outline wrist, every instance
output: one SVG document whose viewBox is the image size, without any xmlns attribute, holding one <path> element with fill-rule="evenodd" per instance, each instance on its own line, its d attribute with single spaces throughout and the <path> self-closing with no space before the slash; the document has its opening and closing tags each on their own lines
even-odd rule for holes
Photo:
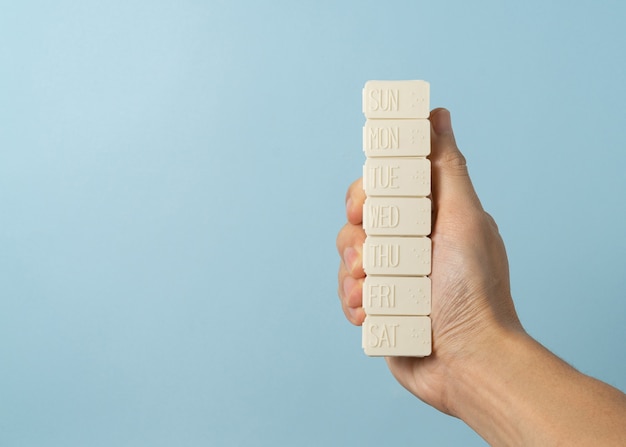
<svg viewBox="0 0 626 447">
<path fill-rule="evenodd" d="M 450 413 L 463 420 L 491 445 L 622 445 L 626 435 L 626 428 L 623 423 L 626 418 L 626 396 L 618 390 L 579 372 L 550 352 L 521 330 L 502 330 L 465 358 L 459 357 L 453 369 L 458 372 L 449 379 L 449 402 Z"/>
<path fill-rule="evenodd" d="M 483 342 L 470 352 L 456 356 L 448 371 L 454 372 L 450 377 L 447 398 L 449 413 L 465 422 L 491 444 L 522 445 L 525 434 L 515 415 L 518 411 L 520 417 L 527 412 L 519 406 L 525 405 L 525 400 L 521 398 L 513 384 L 520 383 L 519 378 L 526 374 L 529 368 L 536 368 L 537 364 L 531 359 L 538 354 L 537 349 L 538 344 L 521 329 L 499 328 L 483 338 Z"/>
</svg>

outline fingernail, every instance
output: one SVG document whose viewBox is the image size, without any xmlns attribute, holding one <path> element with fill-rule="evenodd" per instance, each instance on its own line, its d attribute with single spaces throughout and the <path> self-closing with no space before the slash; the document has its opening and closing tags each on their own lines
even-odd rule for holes
<svg viewBox="0 0 626 447">
<path fill-rule="evenodd" d="M 349 272 L 353 272 L 355 264 L 358 256 L 358 252 L 352 247 L 348 247 L 344 250 L 344 254 L 343 256 L 344 260 L 344 264 Z"/>
<path fill-rule="evenodd" d="M 350 295 L 354 286 L 355 281 L 353 277 L 348 276 L 344 279 L 343 284 L 344 299 L 349 300 Z"/>
<path fill-rule="evenodd" d="M 355 319 L 357 314 L 357 309 L 350 307 L 348 307 L 348 311 L 350 315 L 351 319 Z"/>
<path fill-rule="evenodd" d="M 453 132 L 451 122 L 451 116 L 449 111 L 445 109 L 441 109 L 435 114 L 435 118 L 432 122 L 433 129 L 435 133 L 439 135 L 448 134 Z"/>
<path fill-rule="evenodd" d="M 349 213 L 351 209 L 353 201 L 351 197 L 346 201 L 346 212 Z"/>
</svg>

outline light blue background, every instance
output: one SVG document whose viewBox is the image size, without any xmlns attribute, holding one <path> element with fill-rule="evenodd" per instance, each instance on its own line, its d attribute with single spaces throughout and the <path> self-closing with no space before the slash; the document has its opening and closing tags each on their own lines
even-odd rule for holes
<svg viewBox="0 0 626 447">
<path fill-rule="evenodd" d="M 463 422 L 440 414 L 408 394 L 392 378 L 381 359 L 366 358 L 360 349 L 360 330 L 346 323 L 337 300 L 335 236 L 344 221 L 344 190 L 361 171 L 361 87 L 367 79 L 426 79 L 432 83 L 431 105 L 450 107 L 458 140 L 486 209 L 496 218 L 509 250 L 514 298 L 527 331 L 577 368 L 625 390 L 626 384 L 625 168 L 626 164 L 626 9 L 620 1 L 349 1 L 3 1 L 0 12 L 0 446 L 50 446 L 485 445 Z"/>
</svg>

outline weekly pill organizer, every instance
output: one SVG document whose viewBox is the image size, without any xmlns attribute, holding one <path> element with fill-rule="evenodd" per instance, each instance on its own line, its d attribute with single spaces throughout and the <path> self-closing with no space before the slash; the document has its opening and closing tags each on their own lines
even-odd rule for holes
<svg viewBox="0 0 626 447">
<path fill-rule="evenodd" d="M 366 276 L 363 285 L 363 308 L 366 314 L 362 329 L 362 345 L 367 356 L 404 356 L 421 357 L 430 355 L 432 350 L 431 323 L 431 284 L 429 276 L 431 272 L 432 244 L 429 237 L 431 230 L 431 166 L 427 157 L 430 153 L 429 83 L 417 80 L 405 81 L 368 81 L 363 90 L 363 110 L 366 120 L 363 130 L 363 149 L 366 159 L 363 169 L 363 188 L 367 196 L 363 208 L 363 227 L 367 237 L 363 247 L 363 266 Z"/>
</svg>

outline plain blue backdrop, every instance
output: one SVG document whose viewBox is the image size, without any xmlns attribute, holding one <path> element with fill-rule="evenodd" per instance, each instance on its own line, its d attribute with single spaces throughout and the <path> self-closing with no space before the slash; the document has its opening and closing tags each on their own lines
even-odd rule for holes
<svg viewBox="0 0 626 447">
<path fill-rule="evenodd" d="M 344 190 L 361 173 L 361 88 L 367 79 L 425 79 L 431 82 L 431 105 L 450 108 L 458 140 L 485 208 L 496 218 L 508 248 L 514 297 L 525 328 L 536 338 L 580 370 L 626 390 L 626 236 L 626 58 L 626 5 L 619 1 L 237 1 L 38 1 L 0 2 L 0 446 L 336 446 L 405 445 L 481 446 L 485 443 L 460 421 L 438 413 L 404 391 L 392 378 L 382 359 L 365 358 L 360 346 L 360 330 L 345 322 L 337 298 L 335 236 L 344 221 Z"/>
</svg>

